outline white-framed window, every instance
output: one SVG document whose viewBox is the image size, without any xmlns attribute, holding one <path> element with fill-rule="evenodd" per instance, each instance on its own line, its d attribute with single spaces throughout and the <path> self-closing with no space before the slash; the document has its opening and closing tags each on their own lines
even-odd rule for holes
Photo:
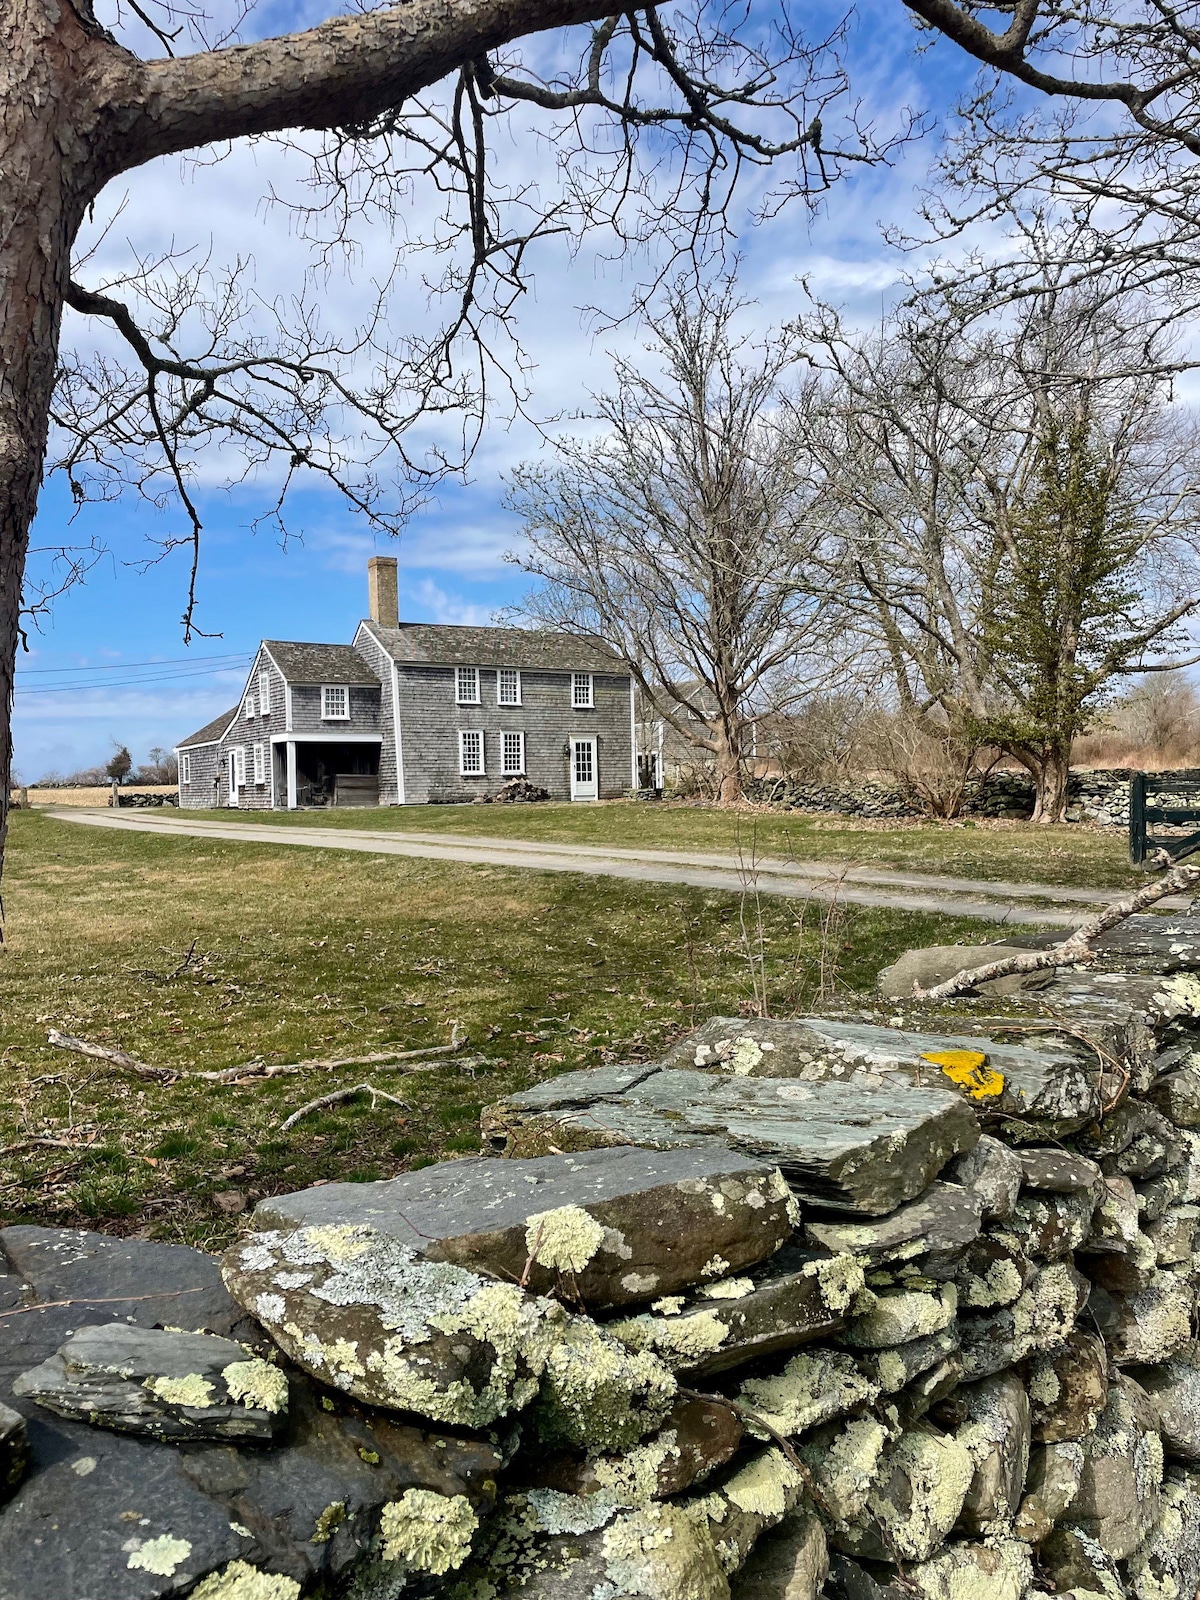
<svg viewBox="0 0 1200 1600">
<path fill-rule="evenodd" d="M 266 771 L 265 750 L 264 743 L 256 742 L 253 746 L 253 780 L 256 785 L 266 783 Z"/>
<path fill-rule="evenodd" d="M 191 783 L 191 758 L 189 752 L 181 752 L 179 758 L 179 779 L 181 783 L 186 784 Z"/>
<path fill-rule="evenodd" d="M 594 691 L 593 674 L 585 672 L 572 672 L 572 707 L 576 709 L 585 708 L 590 708 L 594 706 Z"/>
<path fill-rule="evenodd" d="M 246 778 L 246 752 L 244 746 L 235 746 L 230 749 L 231 769 L 231 774 L 234 784 L 239 787 L 245 786 Z"/>
<path fill-rule="evenodd" d="M 525 733 L 520 731 L 502 732 L 502 776 L 519 776 L 525 774 Z"/>
<path fill-rule="evenodd" d="M 499 669 L 497 676 L 497 703 L 502 706 L 517 706 L 521 705 L 521 676 L 518 669 Z"/>
<path fill-rule="evenodd" d="M 271 709 L 271 684 L 269 670 L 261 669 L 258 676 L 258 701 L 260 714 L 267 715 Z"/>
<path fill-rule="evenodd" d="M 248 695 L 245 699 L 243 707 L 243 713 L 245 720 L 254 720 L 256 713 L 256 707 L 254 695 Z"/>
<path fill-rule="evenodd" d="M 349 688 L 345 685 L 323 685 L 322 690 L 322 706 L 321 715 L 323 720 L 348 720 L 350 715 L 349 702 Z"/>
<path fill-rule="evenodd" d="M 460 774 L 464 776 L 485 775 L 484 734 L 482 730 L 459 730 L 460 758 Z"/>
<path fill-rule="evenodd" d="M 460 666 L 455 669 L 456 702 L 460 704 L 480 704 L 479 679 L 479 669 L 475 667 L 466 667 Z"/>
</svg>

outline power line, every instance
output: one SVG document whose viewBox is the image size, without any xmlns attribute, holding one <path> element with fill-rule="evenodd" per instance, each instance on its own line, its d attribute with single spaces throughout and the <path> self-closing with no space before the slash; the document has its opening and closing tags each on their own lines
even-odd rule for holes
<svg viewBox="0 0 1200 1600">
<path fill-rule="evenodd" d="M 231 667 L 225 668 L 185 670 L 162 674 L 146 674 L 124 679 L 93 680 L 27 687 L 17 684 L 17 694 L 20 699 L 35 695 L 56 694 L 76 694 L 95 689 L 111 690 L 129 687 L 145 687 L 159 684 L 208 679 L 240 669 Z"/>
<path fill-rule="evenodd" d="M 193 656 L 154 661 L 113 663 L 74 667 L 46 668 L 18 668 L 16 676 L 78 674 L 113 671 L 130 671 L 141 668 L 152 668 L 195 665 L 201 662 L 221 662 L 235 664 L 247 662 L 252 658 L 247 652 L 233 654 L 206 656 Z"/>
</svg>

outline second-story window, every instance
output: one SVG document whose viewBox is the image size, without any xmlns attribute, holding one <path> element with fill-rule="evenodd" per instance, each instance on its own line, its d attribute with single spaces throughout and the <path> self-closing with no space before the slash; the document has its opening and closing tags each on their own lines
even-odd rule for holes
<svg viewBox="0 0 1200 1600">
<path fill-rule="evenodd" d="M 475 667 L 465 667 L 461 666 L 456 668 L 456 701 L 460 704 L 478 704 L 480 700 L 479 687 L 479 669 Z"/>
<path fill-rule="evenodd" d="M 345 720 L 349 718 L 349 691 L 346 685 L 324 685 L 322 689 L 322 718 L 328 720 Z"/>
<path fill-rule="evenodd" d="M 259 709 L 262 715 L 268 715 L 271 709 L 271 688 L 269 671 L 264 669 L 259 672 L 258 679 L 258 687 L 259 693 L 258 697 Z"/>
<path fill-rule="evenodd" d="M 584 672 L 573 672 L 572 677 L 572 708 L 591 708 L 594 704 L 593 674 Z"/>
<path fill-rule="evenodd" d="M 245 720 L 254 720 L 256 713 L 255 700 L 253 695 L 248 695 L 245 699 L 243 707 L 243 712 Z"/>
<path fill-rule="evenodd" d="M 499 669 L 497 677 L 497 703 L 503 706 L 515 706 L 521 704 L 521 673 L 515 669 Z"/>
</svg>

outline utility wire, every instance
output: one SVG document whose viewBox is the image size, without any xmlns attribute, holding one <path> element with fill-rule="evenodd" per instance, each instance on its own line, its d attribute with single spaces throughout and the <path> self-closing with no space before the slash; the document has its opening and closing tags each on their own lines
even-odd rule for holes
<svg viewBox="0 0 1200 1600">
<path fill-rule="evenodd" d="M 207 656 L 193 656 L 152 661 L 89 665 L 76 667 L 44 668 L 18 668 L 17 676 L 80 674 L 104 671 L 130 671 L 141 668 L 153 668 L 197 665 L 202 662 L 236 664 L 247 663 L 252 659 L 251 654 L 243 653 Z"/>
</svg>

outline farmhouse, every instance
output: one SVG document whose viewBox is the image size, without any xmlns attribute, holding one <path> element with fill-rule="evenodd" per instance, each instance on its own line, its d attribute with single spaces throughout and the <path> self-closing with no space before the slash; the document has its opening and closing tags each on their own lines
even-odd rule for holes
<svg viewBox="0 0 1200 1600">
<path fill-rule="evenodd" d="M 635 784 L 633 680 L 621 659 L 599 640 L 516 628 L 431 625 L 399 622 L 397 561 L 376 556 L 368 562 L 369 616 L 360 623 L 350 645 L 263 640 L 255 654 L 240 702 L 178 744 L 180 806 L 258 809 L 451 802 L 491 796 L 514 779 L 525 778 L 557 799 L 588 800 L 616 797 Z"/>
</svg>

